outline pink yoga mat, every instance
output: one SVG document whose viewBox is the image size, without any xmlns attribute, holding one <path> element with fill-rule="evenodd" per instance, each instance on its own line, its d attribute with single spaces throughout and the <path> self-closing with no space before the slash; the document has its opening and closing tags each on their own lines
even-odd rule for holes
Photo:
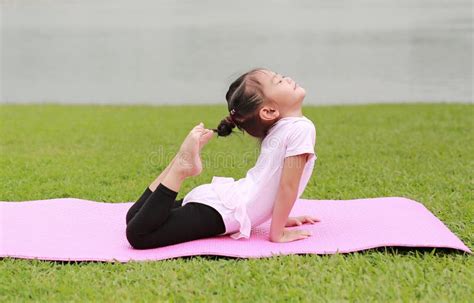
<svg viewBox="0 0 474 303">
<path fill-rule="evenodd" d="M 385 197 L 379 198 L 344 200 L 319 200 L 299 199 L 295 204 L 289 216 L 313 215 L 322 221 L 315 224 L 307 224 L 290 228 L 311 230 L 312 236 L 306 239 L 287 243 L 273 243 L 268 240 L 270 220 L 252 229 L 251 238 L 235 240 L 227 235 L 204 239 L 148 250 L 135 250 L 129 244 L 125 236 L 126 223 L 125 216 L 132 203 L 105 203 L 73 198 L 67 198 L 17 202 L 0 202 L 0 257 L 9 257 L 31 259 L 71 261 L 115 261 L 124 262 L 131 261 L 157 260 L 196 255 L 212 255 L 249 258 L 270 257 L 274 255 L 303 254 L 328 254 L 353 252 L 372 248 L 388 246 L 451 248 L 471 253 L 470 249 L 421 203 L 402 197 Z"/>
</svg>

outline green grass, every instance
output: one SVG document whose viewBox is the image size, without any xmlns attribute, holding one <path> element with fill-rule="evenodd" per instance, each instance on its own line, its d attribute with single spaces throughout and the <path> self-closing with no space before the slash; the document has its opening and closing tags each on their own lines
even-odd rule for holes
<svg viewBox="0 0 474 303">
<path fill-rule="evenodd" d="M 438 250 L 419 250 L 375 249 L 357 253 L 333 255 L 297 255 L 260 259 L 215 258 L 202 256 L 150 262 L 111 263 L 85 262 L 65 263 L 5 258 L 0 261 L 0 301 L 101 301 L 114 302 L 118 300 L 158 301 L 168 299 L 174 301 L 362 301 L 473 302 L 474 261 L 470 256 Z M 110 202 L 134 201 L 170 161 L 190 128 L 201 121 L 208 127 L 214 127 L 226 115 L 225 106 L 65 106 L 49 105 L 0 105 L 0 201 L 15 201 L 70 197 Z M 473 195 L 474 149 L 473 134 L 474 106 L 467 104 L 415 104 L 398 104 L 304 107 L 304 114 L 315 123 L 317 130 L 316 150 L 318 157 L 312 177 L 302 198 L 325 199 L 346 199 L 388 196 L 402 196 L 421 202 L 450 228 L 470 249 L 474 247 L 474 218 Z M 182 197 L 196 185 L 210 182 L 213 175 L 242 178 L 258 157 L 257 143 L 246 134 L 212 140 L 203 150 L 204 171 L 200 176 L 186 180 L 178 196 Z"/>
</svg>

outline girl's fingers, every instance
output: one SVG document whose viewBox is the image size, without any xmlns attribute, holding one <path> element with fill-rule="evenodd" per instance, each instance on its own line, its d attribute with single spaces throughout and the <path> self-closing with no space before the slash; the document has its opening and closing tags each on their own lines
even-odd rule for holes
<svg viewBox="0 0 474 303">
<path fill-rule="evenodd" d="M 307 216 L 305 216 L 305 220 L 308 222 L 312 223 L 313 224 L 320 221 L 318 218 Z"/>
<path fill-rule="evenodd" d="M 307 236 L 311 236 L 311 232 L 307 230 L 303 230 L 302 233 L 303 235 Z"/>
</svg>

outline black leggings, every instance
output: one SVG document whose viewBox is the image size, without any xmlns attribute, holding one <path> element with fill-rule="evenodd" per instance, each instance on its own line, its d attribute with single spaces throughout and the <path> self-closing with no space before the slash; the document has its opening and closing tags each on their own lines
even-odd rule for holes
<svg viewBox="0 0 474 303">
<path fill-rule="evenodd" d="M 223 234 L 225 231 L 225 224 L 219 212 L 210 206 L 196 202 L 189 202 L 182 207 L 183 199 L 175 200 L 178 194 L 161 183 L 160 183 L 153 193 L 148 186 L 143 194 L 131 207 L 128 211 L 126 217 L 126 237 L 132 247 L 136 249 L 147 249 L 160 247 Z"/>
</svg>

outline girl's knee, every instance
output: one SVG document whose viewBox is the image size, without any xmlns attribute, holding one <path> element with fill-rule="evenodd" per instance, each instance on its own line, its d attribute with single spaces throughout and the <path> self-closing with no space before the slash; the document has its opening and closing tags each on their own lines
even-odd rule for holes
<svg viewBox="0 0 474 303">
<path fill-rule="evenodd" d="M 146 235 L 138 233 L 137 231 L 133 229 L 133 225 L 128 225 L 126 229 L 126 237 L 130 245 L 135 249 L 148 249 L 161 247 L 166 245 L 162 243 L 156 242 L 158 241 L 153 241 Z"/>
<path fill-rule="evenodd" d="M 132 220 L 135 214 L 130 208 L 126 215 L 126 224 L 128 225 L 131 220 L 131 218 Z"/>
<path fill-rule="evenodd" d="M 130 245 L 135 249 L 144 249 L 148 248 L 144 245 L 146 243 L 143 241 L 143 237 L 138 234 L 133 228 L 133 225 L 127 225 L 126 232 L 126 237 Z"/>
</svg>

